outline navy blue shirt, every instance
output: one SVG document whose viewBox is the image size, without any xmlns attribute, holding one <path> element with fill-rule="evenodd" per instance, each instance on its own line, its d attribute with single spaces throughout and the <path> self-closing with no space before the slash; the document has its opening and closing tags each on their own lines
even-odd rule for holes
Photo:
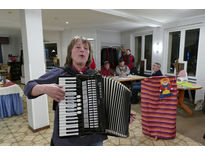
<svg viewBox="0 0 205 154">
<path fill-rule="evenodd" d="M 82 136 L 64 137 L 59 137 L 58 130 L 59 117 L 58 114 L 59 111 L 58 104 L 55 109 L 55 113 L 54 128 L 52 139 L 54 145 L 57 146 L 77 146 L 75 145 L 82 146 L 91 145 L 104 140 L 107 139 L 107 135 L 103 134 L 98 134 L 98 133 L 91 135 Z M 72 67 L 68 67 L 64 69 L 60 68 L 57 68 L 53 69 L 42 76 L 38 79 L 29 81 L 25 86 L 24 89 L 24 93 L 28 98 L 29 99 L 33 99 L 39 96 L 32 96 L 31 93 L 33 87 L 38 84 L 48 84 L 57 83 L 59 75 L 60 76 L 62 76 L 75 75 L 80 73 Z M 99 73 L 89 68 L 84 74 L 88 74 L 93 75 Z"/>
<path fill-rule="evenodd" d="M 153 73 L 152 76 L 163 76 L 162 72 L 160 71 L 162 70 L 158 70 L 158 71 Z"/>
</svg>

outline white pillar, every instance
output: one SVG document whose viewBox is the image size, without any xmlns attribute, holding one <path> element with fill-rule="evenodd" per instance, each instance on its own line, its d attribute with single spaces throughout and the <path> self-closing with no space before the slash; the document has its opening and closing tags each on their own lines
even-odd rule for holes
<svg viewBox="0 0 205 154">
<path fill-rule="evenodd" d="M 37 79 L 38 78 L 45 73 L 45 58 L 43 40 L 42 23 L 42 19 L 41 10 L 31 10 L 27 9 L 29 10 L 21 10 L 20 14 L 21 22 L 21 29 L 23 45 L 24 59 L 25 81 L 26 84 L 29 80 Z M 31 100 L 27 99 L 28 117 L 29 127 L 35 131 L 42 128 L 46 128 L 49 127 L 48 103 L 47 96 L 43 95 L 39 97 Z"/>
</svg>

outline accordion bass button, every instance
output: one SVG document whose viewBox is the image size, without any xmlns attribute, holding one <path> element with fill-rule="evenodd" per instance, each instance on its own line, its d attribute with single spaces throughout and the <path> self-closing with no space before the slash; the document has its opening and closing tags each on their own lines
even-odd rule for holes
<svg viewBox="0 0 205 154">
<path fill-rule="evenodd" d="M 81 95 L 77 95 L 76 98 L 81 98 Z"/>
<path fill-rule="evenodd" d="M 82 106 L 82 104 L 80 103 L 78 103 L 77 106 Z"/>
<path fill-rule="evenodd" d="M 77 102 L 81 102 L 81 99 L 77 99 Z"/>
<path fill-rule="evenodd" d="M 81 107 L 77 107 L 77 110 L 81 110 L 82 108 Z"/>
<path fill-rule="evenodd" d="M 82 114 L 82 112 L 81 111 L 77 111 L 77 114 Z"/>
</svg>

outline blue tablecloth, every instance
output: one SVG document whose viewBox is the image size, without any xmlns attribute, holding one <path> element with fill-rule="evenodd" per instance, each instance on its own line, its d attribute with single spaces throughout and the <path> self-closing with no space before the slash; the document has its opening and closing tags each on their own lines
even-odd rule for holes
<svg viewBox="0 0 205 154">
<path fill-rule="evenodd" d="M 1 95 L 0 98 L 0 119 L 1 119 L 5 117 L 9 117 L 13 115 L 18 115 L 23 113 L 23 105 L 22 100 L 18 92 L 17 94 Z"/>
</svg>

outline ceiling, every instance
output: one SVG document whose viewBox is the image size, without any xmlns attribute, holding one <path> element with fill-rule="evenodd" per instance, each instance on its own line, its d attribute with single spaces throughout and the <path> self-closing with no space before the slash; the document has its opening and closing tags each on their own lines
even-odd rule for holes
<svg viewBox="0 0 205 154">
<path fill-rule="evenodd" d="M 81 28 L 91 28 L 107 30 L 118 31 L 123 32 L 121 31 L 126 31 L 131 30 L 142 27 L 157 27 L 172 22 L 179 21 L 182 19 L 199 16 L 205 16 L 205 9 L 117 9 L 113 10 L 109 9 L 100 9 L 96 10 L 92 9 L 43 9 L 42 12 L 43 28 L 46 30 L 58 30 L 62 31 L 66 29 Z M 20 19 L 19 14 L 20 10 L 16 9 L 17 10 L 7 9 L 0 9 L 0 27 L 5 29 L 20 29 Z M 68 20 L 68 24 L 64 23 Z"/>
</svg>

